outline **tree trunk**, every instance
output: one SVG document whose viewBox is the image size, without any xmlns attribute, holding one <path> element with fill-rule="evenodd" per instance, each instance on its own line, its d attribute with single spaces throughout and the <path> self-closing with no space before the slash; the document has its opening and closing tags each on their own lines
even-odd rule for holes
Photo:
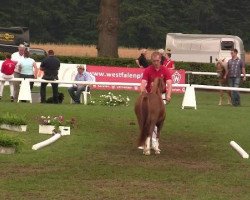
<svg viewBox="0 0 250 200">
<path fill-rule="evenodd" d="M 118 16 L 119 10 L 119 0 L 101 0 L 100 5 L 100 13 L 97 22 L 97 26 L 99 34 L 97 49 L 98 51 L 98 57 L 118 57 L 118 46 L 117 42 L 118 32 L 118 24 L 119 20 Z"/>
</svg>

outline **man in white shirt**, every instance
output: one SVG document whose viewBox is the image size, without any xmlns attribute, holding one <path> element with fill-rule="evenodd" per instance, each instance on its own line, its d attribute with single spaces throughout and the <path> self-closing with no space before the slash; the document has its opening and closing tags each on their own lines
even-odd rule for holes
<svg viewBox="0 0 250 200">
<path fill-rule="evenodd" d="M 22 44 L 20 44 L 18 48 L 18 52 L 13 53 L 11 56 L 11 59 L 14 63 L 15 61 L 16 66 L 14 72 L 14 78 L 20 78 L 20 72 L 18 67 L 17 64 L 19 62 L 24 58 L 24 52 L 26 47 Z M 14 99 L 17 100 L 18 98 L 20 82 L 16 82 L 15 80 L 14 85 Z"/>
</svg>

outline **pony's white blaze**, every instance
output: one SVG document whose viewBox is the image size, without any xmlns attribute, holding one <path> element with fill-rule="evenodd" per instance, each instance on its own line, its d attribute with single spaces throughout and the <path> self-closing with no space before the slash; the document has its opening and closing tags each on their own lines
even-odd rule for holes
<svg viewBox="0 0 250 200">
<path fill-rule="evenodd" d="M 249 156 L 246 151 L 243 150 L 236 142 L 232 141 L 231 140 L 230 145 L 243 157 L 241 158 L 245 158 L 248 159 L 249 157 Z"/>
</svg>

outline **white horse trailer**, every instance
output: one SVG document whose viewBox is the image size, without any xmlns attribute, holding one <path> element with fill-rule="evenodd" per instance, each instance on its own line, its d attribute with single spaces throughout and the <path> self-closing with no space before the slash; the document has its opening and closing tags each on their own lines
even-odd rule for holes
<svg viewBox="0 0 250 200">
<path fill-rule="evenodd" d="M 172 54 L 171 58 L 176 61 L 193 62 L 210 63 L 214 63 L 216 58 L 221 59 L 225 58 L 227 59 L 231 58 L 230 51 L 232 48 L 236 48 L 238 51 L 238 56 L 245 62 L 245 53 L 244 46 L 242 41 L 239 37 L 231 35 L 197 34 L 192 34 L 172 33 L 168 33 L 166 39 L 166 50 L 170 48 Z"/>
</svg>

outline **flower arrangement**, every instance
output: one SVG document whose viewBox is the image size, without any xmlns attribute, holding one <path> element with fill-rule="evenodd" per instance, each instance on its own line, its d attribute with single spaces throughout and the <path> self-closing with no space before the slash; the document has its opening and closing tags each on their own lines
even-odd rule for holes
<svg viewBox="0 0 250 200">
<path fill-rule="evenodd" d="M 50 125 L 55 126 L 55 128 L 54 132 L 58 132 L 59 130 L 59 126 L 68 126 L 72 127 L 72 128 L 76 126 L 76 119 L 74 118 L 68 119 L 70 120 L 65 120 L 65 118 L 61 115 L 57 116 L 41 116 L 39 119 L 39 124 L 42 125 Z"/>
<path fill-rule="evenodd" d="M 97 104 L 99 103 L 100 105 L 109 106 L 117 106 L 121 105 L 128 106 L 130 101 L 129 97 L 124 97 L 120 95 L 116 96 L 111 92 L 110 92 L 106 95 L 100 95 L 100 99 L 96 100 L 97 101 L 91 100 L 89 104 L 93 105 L 97 103 Z"/>
</svg>

